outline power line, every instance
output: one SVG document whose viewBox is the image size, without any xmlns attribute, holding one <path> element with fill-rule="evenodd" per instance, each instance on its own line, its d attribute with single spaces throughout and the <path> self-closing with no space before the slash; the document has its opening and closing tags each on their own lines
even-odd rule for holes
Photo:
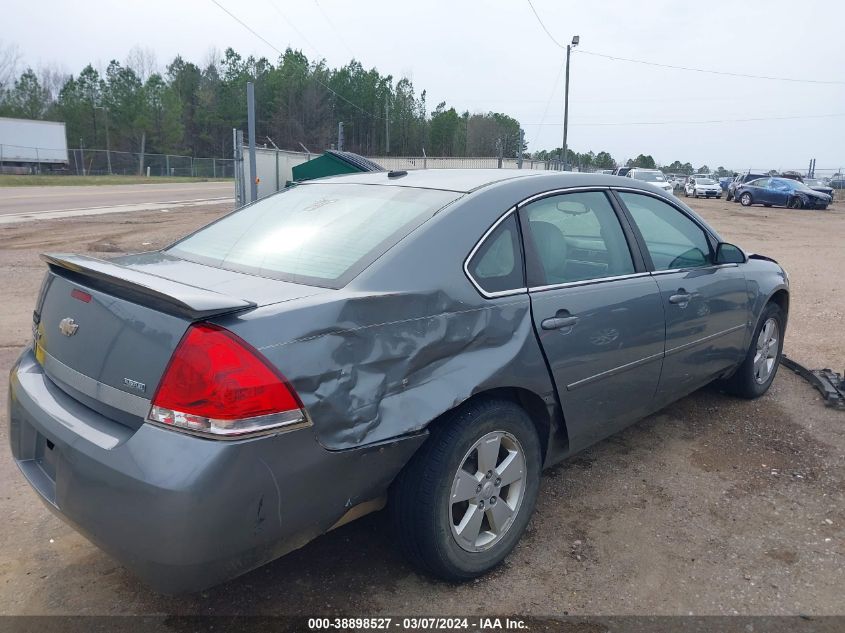
<svg viewBox="0 0 845 633">
<path fill-rule="evenodd" d="M 280 55 L 282 57 L 285 53 L 281 50 L 221 4 L 218 0 L 212 0 L 210 1 L 222 10 L 252 34 Z M 381 117 L 368 111 L 362 107 L 346 98 L 328 85 L 312 74 L 312 78 L 320 85 L 346 103 L 363 113 L 376 119 L 380 119 Z"/>
<path fill-rule="evenodd" d="M 542 115 L 540 126 L 544 125 L 547 114 L 558 85 L 561 73 L 563 69 L 565 62 L 562 62 L 556 73 L 554 83 Z M 531 142 L 531 146 L 536 142 L 540 132 L 540 127 L 538 127 Z"/>
<path fill-rule="evenodd" d="M 329 16 L 323 9 L 317 0 L 314 0 L 314 3 L 325 20 L 336 34 L 338 39 L 345 48 L 351 54 L 352 58 L 357 58 L 355 54 L 347 43 L 339 30 Z"/>
<path fill-rule="evenodd" d="M 319 50 L 296 26 L 278 7 L 273 0 L 267 0 L 268 3 L 291 28 L 294 32 L 298 34 L 303 41 L 320 57 L 325 57 Z"/>
<path fill-rule="evenodd" d="M 686 121 L 652 121 L 630 122 L 580 123 L 574 125 L 583 126 L 593 126 L 597 127 L 610 126 L 629 126 L 638 125 L 651 126 L 655 125 L 700 124 L 730 123 L 764 121 L 817 119 L 821 118 L 844 117 L 845 113 L 833 113 L 831 114 L 807 115 L 795 115 L 775 117 L 757 117 L 733 119 L 718 119 Z M 561 123 L 526 123 L 523 125 L 548 126 L 559 126 L 564 125 Z"/>
<path fill-rule="evenodd" d="M 620 61 L 670 69 L 734 77 L 800 83 L 804 83 L 834 85 L 845 85 L 845 81 L 807 79 L 780 77 L 739 73 L 667 64 L 609 55 L 576 48 L 575 53 L 604 58 L 615 61 Z"/>
<path fill-rule="evenodd" d="M 845 81 L 792 78 L 741 73 L 667 64 L 609 55 L 575 48 L 575 53 L 594 56 L 616 61 L 620 61 L 670 69 L 734 77 L 800 83 L 804 83 L 828 85 L 845 85 Z M 531 0 L 526 0 L 541 27 L 548 37 L 557 47 L 565 50 L 566 47 L 557 41 L 542 21 Z"/>
<path fill-rule="evenodd" d="M 554 44 L 560 48 L 565 50 L 566 47 L 558 42 L 547 28 L 543 22 L 531 1 L 532 0 L 527 0 L 528 3 L 537 20 L 544 31 Z"/>
</svg>

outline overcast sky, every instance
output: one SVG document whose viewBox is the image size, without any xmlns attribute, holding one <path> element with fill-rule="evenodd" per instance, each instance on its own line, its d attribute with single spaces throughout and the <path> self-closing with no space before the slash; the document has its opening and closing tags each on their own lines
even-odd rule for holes
<svg viewBox="0 0 845 633">
<path fill-rule="evenodd" d="M 606 1 L 602 2 L 532 0 L 537 11 L 554 38 L 565 45 L 576 33 L 582 41 L 571 61 L 569 146 L 577 151 L 609 151 L 619 161 L 646 152 L 662 164 L 676 160 L 727 167 L 805 168 L 814 156 L 820 169 L 845 167 L 845 2 L 768 0 L 688 2 L 681 0 Z M 387 75 L 411 77 L 417 90 L 426 89 L 429 112 L 443 99 L 460 111 L 502 111 L 522 122 L 531 151 L 561 146 L 564 53 L 543 31 L 526 0 L 480 2 L 432 0 L 411 2 L 363 0 L 218 0 L 281 50 L 290 45 L 338 67 L 353 57 Z M 199 63 L 207 59 L 210 50 L 233 46 L 238 52 L 276 59 L 277 54 L 208 0 L 82 1 L 4 2 L 0 42 L 17 44 L 25 64 L 36 66 L 54 64 L 76 74 L 89 61 L 103 69 L 110 59 L 124 60 L 135 44 L 154 50 L 161 68 L 177 54 Z M 592 56 L 586 52 L 735 73 L 843 82 L 831 85 L 732 77 L 654 67 Z M 753 117 L 771 120 L 735 122 Z M 631 125 L 645 122 L 663 122 L 659 125 Z M 699 123 L 716 119 L 734 122 Z"/>
</svg>

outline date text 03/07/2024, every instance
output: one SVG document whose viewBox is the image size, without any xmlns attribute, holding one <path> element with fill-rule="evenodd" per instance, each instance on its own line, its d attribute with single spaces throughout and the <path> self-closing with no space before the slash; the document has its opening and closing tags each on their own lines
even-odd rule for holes
<svg viewBox="0 0 845 633">
<path fill-rule="evenodd" d="M 407 617 L 403 618 L 379 617 L 368 618 L 364 617 L 346 617 L 342 618 L 308 618 L 308 628 L 313 631 L 324 630 L 359 630 L 363 629 L 382 630 L 396 629 L 403 630 L 524 630 L 528 628 L 527 623 L 522 618 L 482 617 L 477 618 L 455 617 Z"/>
</svg>

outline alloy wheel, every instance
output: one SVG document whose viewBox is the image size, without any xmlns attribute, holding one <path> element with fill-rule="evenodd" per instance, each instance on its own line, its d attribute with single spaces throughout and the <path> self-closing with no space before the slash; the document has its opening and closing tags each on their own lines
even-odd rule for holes
<svg viewBox="0 0 845 633">
<path fill-rule="evenodd" d="M 517 438 L 508 432 L 494 431 L 485 435 L 475 442 L 463 458 L 453 479 L 450 495 L 450 525 L 453 536 L 460 547 L 468 552 L 476 552 L 488 549 L 499 542 L 512 525 L 522 503 L 525 491 L 526 460 L 524 451 Z"/>
<path fill-rule="evenodd" d="M 779 329 L 778 322 L 773 318 L 768 318 L 758 336 L 756 344 L 756 350 L 753 363 L 754 371 L 754 379 L 759 384 L 765 383 L 770 377 L 776 366 L 779 348 Z"/>
</svg>

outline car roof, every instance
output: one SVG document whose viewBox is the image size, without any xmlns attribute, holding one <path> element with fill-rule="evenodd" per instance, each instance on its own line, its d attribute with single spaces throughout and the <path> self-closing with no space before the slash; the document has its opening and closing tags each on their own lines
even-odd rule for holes
<svg viewBox="0 0 845 633">
<path fill-rule="evenodd" d="M 404 175 L 390 178 L 389 174 L 402 173 L 398 171 L 357 173 L 334 176 L 304 182 L 300 184 L 317 183 L 335 183 L 379 185 L 389 185 L 418 188 L 437 189 L 466 193 L 494 183 L 520 178 L 533 177 L 548 173 L 561 173 L 526 169 L 522 170 L 512 169 L 408 169 Z"/>
<path fill-rule="evenodd" d="M 546 187 L 556 188 L 604 186 L 609 187 L 635 187 L 654 192 L 654 188 L 626 177 L 596 173 L 567 172 L 550 170 L 484 169 L 430 169 L 426 170 L 408 170 L 406 175 L 390 178 L 387 172 L 357 173 L 311 180 L 303 182 L 301 186 L 322 183 L 384 185 L 446 190 L 462 193 L 469 193 L 488 186 L 500 184 L 506 186 L 528 178 L 536 179 L 538 192 Z"/>
</svg>

